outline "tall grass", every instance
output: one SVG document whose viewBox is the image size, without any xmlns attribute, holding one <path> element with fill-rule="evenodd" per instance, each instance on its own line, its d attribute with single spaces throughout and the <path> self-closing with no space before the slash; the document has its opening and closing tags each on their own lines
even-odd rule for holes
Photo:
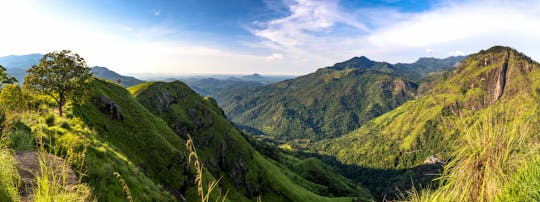
<svg viewBox="0 0 540 202">
<path fill-rule="evenodd" d="M 221 178 L 214 180 L 208 185 L 206 190 L 204 189 L 203 182 L 203 172 L 204 170 L 203 165 L 199 158 L 191 136 L 188 133 L 188 138 L 186 142 L 186 146 L 189 152 L 190 152 L 188 158 L 190 164 L 193 163 L 196 173 L 195 179 L 195 183 L 197 186 L 197 192 L 201 199 L 201 202 L 209 202 L 211 193 L 216 189 L 220 182 Z M 216 198 L 215 196 L 215 201 L 225 201 L 228 193 L 228 190 L 222 197 L 221 192 Z"/>
<path fill-rule="evenodd" d="M 36 178 L 37 184 L 33 191 L 34 196 L 34 201 L 39 202 L 46 202 L 53 201 L 57 202 L 88 201 L 93 201 L 91 187 L 81 182 L 85 173 L 83 167 L 84 158 L 85 158 L 86 147 L 81 150 L 76 150 L 78 142 L 70 142 L 65 145 L 55 142 L 44 143 L 42 135 L 38 134 L 37 141 L 39 146 L 38 153 L 38 159 L 40 171 Z M 77 172 L 79 177 L 76 183 L 69 179 L 69 177 Z M 71 165 L 79 165 L 73 171 Z M 59 156 L 63 156 L 63 158 L 56 157 L 52 154 Z"/>
<path fill-rule="evenodd" d="M 19 201 L 19 197 L 18 190 L 20 183 L 20 179 L 19 174 L 15 166 L 15 159 L 13 156 L 13 151 L 7 147 L 8 143 L 6 142 L 6 138 L 2 138 L 0 141 L 0 201 Z"/>
<path fill-rule="evenodd" d="M 494 201 L 499 193 L 507 182 L 513 177 L 517 169 L 524 164 L 536 147 L 530 143 L 529 138 L 533 136 L 529 132 L 530 127 L 527 121 L 515 121 L 511 123 L 502 118 L 494 118 L 492 114 L 482 118 L 469 128 L 465 128 L 466 132 L 458 143 L 457 147 L 443 173 L 439 179 L 442 183 L 440 188 L 432 192 L 425 190 L 419 191 L 413 189 L 406 199 L 410 201 Z"/>
<path fill-rule="evenodd" d="M 122 186 L 122 189 L 126 195 L 126 199 L 130 202 L 133 202 L 133 198 L 129 189 L 129 187 L 126 182 L 118 172 L 114 172 L 113 174 L 118 180 Z"/>
<path fill-rule="evenodd" d="M 13 130 L 15 124 L 18 120 L 17 116 L 12 116 L 4 114 L 4 110 L 0 109 L 0 115 L 2 116 L 0 122 L 0 201 L 19 201 L 20 199 L 18 191 L 20 184 L 20 177 L 18 172 L 15 166 L 16 161 L 14 157 L 14 151 L 9 148 L 10 140 L 8 136 Z"/>
</svg>

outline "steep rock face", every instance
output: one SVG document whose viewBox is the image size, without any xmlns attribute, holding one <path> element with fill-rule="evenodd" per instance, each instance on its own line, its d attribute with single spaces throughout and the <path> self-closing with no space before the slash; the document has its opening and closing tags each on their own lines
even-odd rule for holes
<svg viewBox="0 0 540 202">
<path fill-rule="evenodd" d="M 122 115 L 120 107 L 111 100 L 103 95 L 99 95 L 101 96 L 93 97 L 92 99 L 94 103 L 100 111 L 107 114 L 111 116 L 111 120 L 112 119 L 116 121 L 120 121 L 123 120 L 123 115 Z"/>
<path fill-rule="evenodd" d="M 457 68 L 450 81 L 453 85 L 460 86 L 462 94 L 475 94 L 475 96 L 466 96 L 476 103 L 469 103 L 469 109 L 480 109 L 494 104 L 504 96 L 512 96 L 523 89 L 522 82 L 530 82 L 524 76 L 531 72 L 533 69 L 538 67 L 538 63 L 534 62 L 528 57 L 510 48 L 497 46 L 472 55 L 463 62 L 464 64 Z M 474 65 L 474 69 L 469 67 Z"/>
</svg>

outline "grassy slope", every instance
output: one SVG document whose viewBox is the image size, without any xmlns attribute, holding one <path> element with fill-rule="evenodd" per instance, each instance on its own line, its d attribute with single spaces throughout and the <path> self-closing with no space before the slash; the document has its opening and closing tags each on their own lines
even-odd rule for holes
<svg viewBox="0 0 540 202">
<path fill-rule="evenodd" d="M 471 125 L 481 117 L 492 115 L 510 122 L 528 122 L 537 123 L 537 117 L 532 116 L 538 112 L 539 103 L 538 94 L 540 74 L 539 65 L 514 50 L 500 47 L 496 47 L 471 56 L 464 61 L 452 74 L 448 79 L 439 84 L 431 91 L 419 99 L 410 101 L 399 107 L 377 118 L 355 131 L 338 139 L 322 142 L 315 145 L 314 149 L 324 154 L 336 157 L 339 162 L 358 168 L 388 169 L 412 168 L 423 164 L 425 158 L 434 154 L 444 159 L 448 158 L 448 153 L 458 146 L 453 140 L 457 139 L 462 133 L 457 126 L 464 125 Z M 507 53 L 509 53 L 506 84 L 502 97 L 496 101 L 491 100 L 497 79 L 497 73 L 502 67 Z M 360 173 L 356 173 L 358 179 L 368 185 L 370 179 Z M 535 125 L 534 130 L 539 130 Z"/>
<path fill-rule="evenodd" d="M 84 105 L 74 107 L 74 114 L 79 117 L 87 124 L 99 134 L 99 138 L 105 143 L 118 150 L 129 159 L 130 163 L 139 168 L 149 177 L 165 187 L 165 188 L 174 192 L 184 189 L 188 180 L 184 168 L 186 165 L 184 141 L 180 138 L 161 120 L 150 113 L 141 105 L 124 89 L 114 84 L 99 80 L 96 80 L 93 84 L 94 91 L 92 94 L 93 100 L 101 96 L 106 97 L 115 103 L 120 108 L 120 112 L 123 116 L 123 120 L 113 120 L 109 114 L 104 113 L 98 109 L 94 103 L 88 103 Z"/>
<path fill-rule="evenodd" d="M 387 73 L 379 71 L 360 68 L 338 70 L 330 68 L 323 68 L 314 73 L 294 79 L 284 81 L 250 91 L 242 92 L 236 95 L 232 95 L 223 102 L 224 109 L 234 122 L 257 129 L 267 134 L 287 139 L 305 138 L 314 139 L 321 139 L 335 137 L 357 128 L 367 121 L 398 106 L 412 97 L 414 93 L 414 88 L 402 89 L 393 82 L 399 80 Z"/>
<path fill-rule="evenodd" d="M 503 189 L 497 197 L 497 201 L 540 201 L 540 160 L 537 159 L 530 162 L 521 169 L 518 172 L 510 182 L 506 184 Z"/>
<path fill-rule="evenodd" d="M 318 191 L 314 187 L 325 187 L 307 181 L 279 163 L 264 156 L 252 148 L 240 132 L 229 123 L 221 110 L 213 99 L 199 96 L 183 83 L 177 81 L 172 83 L 154 82 L 145 83 L 130 88 L 131 92 L 144 106 L 167 122 L 180 136 L 185 136 L 189 133 L 193 138 L 206 168 L 215 176 L 223 176 L 222 187 L 230 190 L 228 199 L 232 201 L 242 201 L 262 195 L 263 201 L 349 201 L 353 198 L 331 198 L 319 196 L 311 191 Z M 369 198 L 369 193 L 353 190 L 353 193 L 357 194 L 364 200 Z M 300 186 L 298 181 L 302 181 L 304 186 Z"/>
</svg>

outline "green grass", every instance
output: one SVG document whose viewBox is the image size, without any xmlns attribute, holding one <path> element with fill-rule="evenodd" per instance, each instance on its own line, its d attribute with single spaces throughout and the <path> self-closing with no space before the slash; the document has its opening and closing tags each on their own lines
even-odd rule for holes
<svg viewBox="0 0 540 202">
<path fill-rule="evenodd" d="M 0 142 L 0 197 L 0 201 L 19 201 L 18 186 L 19 188 L 19 174 L 15 166 L 15 160 L 13 156 L 13 151 L 9 149 L 4 145 L 1 145 L 6 143 Z"/>
<path fill-rule="evenodd" d="M 137 100 L 154 114 L 162 118 L 180 136 L 191 136 L 196 147 L 198 155 L 206 170 L 216 178 L 222 177 L 219 185 L 222 190 L 230 190 L 226 198 L 230 201 L 245 201 L 252 200 L 259 196 L 265 201 L 344 201 L 351 201 L 352 197 L 324 197 L 320 194 L 332 195 L 330 193 L 337 195 L 353 195 L 365 199 L 369 199 L 371 195 L 363 190 L 348 187 L 347 194 L 334 190 L 329 190 L 331 186 L 339 184 L 326 183 L 322 185 L 306 179 L 306 176 L 297 175 L 295 169 L 264 157 L 250 145 L 238 129 L 232 126 L 214 100 L 206 97 L 201 97 L 182 83 L 177 81 L 172 83 L 156 82 L 150 82 L 135 86 L 129 89 L 132 94 L 136 96 Z M 332 171 L 315 162 L 322 170 L 311 170 L 318 175 L 325 175 Z M 299 172 L 305 168 L 298 168 Z M 340 176 L 332 173 L 335 177 Z M 338 179 L 346 179 L 342 177 Z"/>
<path fill-rule="evenodd" d="M 540 161 L 537 154 L 533 156 L 535 157 L 529 158 L 533 161 L 526 162 L 519 170 L 516 175 L 511 178 L 504 186 L 497 196 L 497 201 L 540 201 Z"/>
</svg>

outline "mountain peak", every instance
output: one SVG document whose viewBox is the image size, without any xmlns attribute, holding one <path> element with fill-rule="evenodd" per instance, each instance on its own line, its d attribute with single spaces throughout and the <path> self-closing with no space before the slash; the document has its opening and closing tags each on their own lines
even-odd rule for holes
<svg viewBox="0 0 540 202">
<path fill-rule="evenodd" d="M 354 57 L 346 61 L 340 63 L 336 63 L 332 68 L 340 70 L 346 69 L 357 68 L 370 68 L 374 66 L 377 62 L 375 62 L 371 60 L 364 56 L 359 56 L 361 57 Z"/>
<path fill-rule="evenodd" d="M 504 96 L 512 96 L 528 88 L 518 81 L 525 81 L 529 80 L 528 74 L 534 69 L 539 68 L 540 66 L 536 61 L 512 48 L 503 46 L 495 46 L 479 52 L 468 57 L 456 70 L 454 80 L 461 84 L 462 88 L 466 91 L 473 89 L 481 89 L 482 92 L 486 92 L 487 104 L 490 105 L 496 102 Z"/>
</svg>

